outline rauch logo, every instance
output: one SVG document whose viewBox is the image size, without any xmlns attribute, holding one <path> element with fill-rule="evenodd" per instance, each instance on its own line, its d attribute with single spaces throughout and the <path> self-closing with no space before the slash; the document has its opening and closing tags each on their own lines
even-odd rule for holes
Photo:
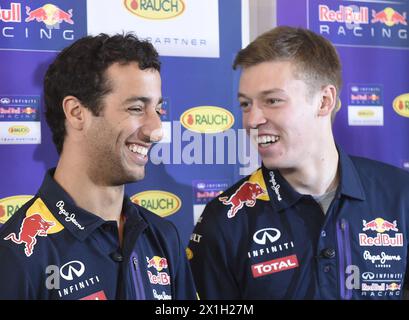
<svg viewBox="0 0 409 320">
<path fill-rule="evenodd" d="M 175 213 L 180 209 L 182 203 L 179 197 L 169 192 L 158 190 L 149 190 L 151 191 L 146 191 L 136 194 L 131 197 L 131 201 L 149 210 L 162 217 L 166 217 Z"/>
<path fill-rule="evenodd" d="M 185 3 L 181 0 L 124 0 L 124 5 L 131 13 L 143 18 L 150 19 L 160 19 L 158 20 L 175 18 L 183 13 L 185 9 Z"/>
<path fill-rule="evenodd" d="M 3 224 L 19 209 L 28 201 L 34 196 L 31 195 L 16 195 L 18 196 L 5 197 L 7 198 L 0 199 L 0 223 Z"/>
<path fill-rule="evenodd" d="M 404 117 L 409 117 L 409 93 L 405 93 L 395 98 L 393 102 L 393 108 L 395 111 L 395 112 Z"/>
<path fill-rule="evenodd" d="M 20 136 L 26 135 L 29 134 L 30 130 L 30 128 L 26 126 L 18 125 L 20 126 L 13 126 L 8 129 L 8 132 L 13 135 Z"/>
<path fill-rule="evenodd" d="M 214 106 L 200 106 L 189 109 L 182 114 L 180 118 L 181 124 L 188 130 L 200 133 L 217 133 L 222 132 L 232 127 L 234 123 L 234 116 L 226 109 Z"/>
</svg>

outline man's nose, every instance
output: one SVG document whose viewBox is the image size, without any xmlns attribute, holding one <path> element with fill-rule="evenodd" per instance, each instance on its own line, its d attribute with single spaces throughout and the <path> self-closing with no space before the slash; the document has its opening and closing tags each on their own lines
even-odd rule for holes
<svg viewBox="0 0 409 320">
<path fill-rule="evenodd" d="M 142 133 L 147 141 L 152 142 L 154 142 L 152 143 L 159 142 L 163 137 L 163 133 L 161 120 L 159 116 L 156 112 L 157 111 L 152 110 L 147 113 L 145 118 L 145 122 L 142 127 Z"/>
<path fill-rule="evenodd" d="M 244 127 L 248 129 L 255 129 L 259 127 L 260 125 L 265 123 L 266 121 L 263 110 L 262 109 L 257 103 L 254 103 L 247 112 L 243 114 L 243 117 Z"/>
</svg>

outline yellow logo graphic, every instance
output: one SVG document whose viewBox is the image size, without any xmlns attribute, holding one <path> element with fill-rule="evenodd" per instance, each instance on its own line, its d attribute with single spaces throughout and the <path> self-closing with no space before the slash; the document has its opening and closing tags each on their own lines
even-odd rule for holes
<svg viewBox="0 0 409 320">
<path fill-rule="evenodd" d="M 367 109 L 363 110 L 358 111 L 358 116 L 362 118 L 369 118 L 374 116 L 375 114 L 375 112 L 371 110 Z"/>
<path fill-rule="evenodd" d="M 158 190 L 149 190 L 151 191 L 146 191 L 136 194 L 131 197 L 131 201 L 149 210 L 162 217 L 166 217 L 175 213 L 181 208 L 182 203 L 180 198 L 176 195 L 169 192 Z"/>
<path fill-rule="evenodd" d="M 48 222 L 52 222 L 55 224 L 48 229 L 46 233 L 49 234 L 57 233 L 64 229 L 63 225 L 60 223 L 58 221 L 50 211 L 45 204 L 39 197 L 30 207 L 27 211 L 26 214 L 27 217 L 37 214 L 40 214 L 42 218 Z"/>
<path fill-rule="evenodd" d="M 395 112 L 404 117 L 409 117 L 409 93 L 405 93 L 395 98 L 393 102 L 393 108 L 395 111 Z"/>
<path fill-rule="evenodd" d="M 150 19 L 159 20 L 175 18 L 183 13 L 185 9 L 185 5 L 184 1 L 180 0 L 124 0 L 124 4 L 128 11 L 129 11 L 133 14 L 143 18 Z"/>
<path fill-rule="evenodd" d="M 26 135 L 30 132 L 30 128 L 26 126 L 22 125 L 18 125 L 10 127 L 9 126 L 8 132 L 13 135 L 20 136 Z"/>
<path fill-rule="evenodd" d="M 14 215 L 15 212 L 19 209 L 28 201 L 34 196 L 30 195 L 18 195 L 16 196 L 12 196 L 1 199 L 0 200 L 0 223 L 3 224 L 10 218 Z"/>
<path fill-rule="evenodd" d="M 267 189 L 262 172 L 262 169 L 259 169 L 253 173 L 250 177 L 248 181 L 252 183 L 255 183 L 259 185 L 264 192 L 263 194 L 258 196 L 257 199 L 265 201 L 270 201 L 269 195 L 268 194 Z"/>
<path fill-rule="evenodd" d="M 191 260 L 193 257 L 193 253 L 192 251 L 188 246 L 185 251 L 186 251 L 186 255 L 188 260 Z"/>
<path fill-rule="evenodd" d="M 195 132 L 202 133 L 217 133 L 222 132 L 232 127 L 234 123 L 234 117 L 231 112 L 223 108 L 214 106 L 199 106 L 187 110 L 181 115 L 180 120 L 183 126 L 188 129 Z"/>
</svg>

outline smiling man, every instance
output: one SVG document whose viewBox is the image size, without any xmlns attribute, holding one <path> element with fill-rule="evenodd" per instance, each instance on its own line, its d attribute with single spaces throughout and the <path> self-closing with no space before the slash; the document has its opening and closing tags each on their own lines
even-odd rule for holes
<svg viewBox="0 0 409 320">
<path fill-rule="evenodd" d="M 195 229 L 189 245 L 192 269 L 201 299 L 401 299 L 406 282 L 409 219 L 409 174 L 397 168 L 367 159 L 348 156 L 334 141 L 332 129 L 341 86 L 341 65 L 335 49 L 330 42 L 309 30 L 287 27 L 277 27 L 259 37 L 238 53 L 233 68 L 242 67 L 238 96 L 243 115 L 243 124 L 257 147 L 262 160 L 262 167 L 251 175 L 243 179 L 208 204 Z"/>
<path fill-rule="evenodd" d="M 60 157 L 57 167 L 48 171 L 36 196 L 21 208 L 2 228 L 0 234 L 0 299 L 196 299 L 196 294 L 189 266 L 175 225 L 132 203 L 124 193 L 124 184 L 144 179 L 149 147 L 162 138 L 161 122 L 159 116 L 162 101 L 161 88 L 160 65 L 158 54 L 150 43 L 138 40 L 133 34 L 111 36 L 102 34 L 83 38 L 62 51 L 48 69 L 44 83 L 46 118 Z"/>
</svg>

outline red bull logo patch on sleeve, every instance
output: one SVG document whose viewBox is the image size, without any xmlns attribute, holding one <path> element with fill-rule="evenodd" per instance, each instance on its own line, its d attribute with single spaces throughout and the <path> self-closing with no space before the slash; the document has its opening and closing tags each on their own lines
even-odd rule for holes
<svg viewBox="0 0 409 320">
<path fill-rule="evenodd" d="M 233 218 L 240 209 L 245 205 L 248 207 L 252 207 L 255 205 L 257 198 L 266 193 L 259 184 L 246 181 L 246 182 L 242 184 L 239 188 L 230 198 L 226 197 L 219 197 L 219 200 L 225 205 L 232 205 L 227 214 L 228 218 Z"/>
<path fill-rule="evenodd" d="M 257 200 L 269 201 L 270 199 L 266 190 L 266 186 L 261 169 L 259 169 L 250 176 L 248 181 L 244 182 L 237 190 L 234 194 L 229 197 L 219 197 L 218 199 L 225 205 L 231 205 L 231 206 L 227 214 L 228 218 L 233 218 L 237 213 L 245 205 L 248 207 L 253 207 Z"/>
<path fill-rule="evenodd" d="M 11 233 L 4 238 L 4 240 L 10 240 L 17 244 L 24 244 L 24 252 L 29 258 L 32 254 L 37 241 L 37 236 L 45 237 L 49 234 L 57 233 L 63 230 L 64 228 L 53 215 L 49 210 L 41 198 L 37 198 L 30 207 L 26 210 L 26 217 L 23 219 L 18 236 L 14 233 Z"/>
<path fill-rule="evenodd" d="M 6 240 L 10 240 L 17 244 L 24 244 L 25 247 L 24 252 L 27 257 L 29 257 L 32 255 L 34 247 L 37 242 L 37 236 L 46 237 L 49 228 L 56 224 L 52 221 L 48 221 L 44 220 L 42 216 L 38 213 L 27 217 L 25 217 L 22 223 L 18 237 L 17 237 L 15 233 L 11 233 L 3 239 Z"/>
</svg>

